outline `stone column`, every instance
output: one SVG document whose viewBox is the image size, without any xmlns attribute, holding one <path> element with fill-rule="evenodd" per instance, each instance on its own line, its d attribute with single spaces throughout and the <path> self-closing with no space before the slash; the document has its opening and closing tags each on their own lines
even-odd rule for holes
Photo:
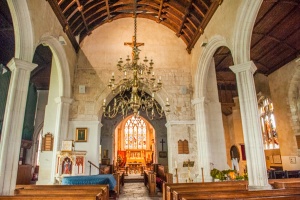
<svg viewBox="0 0 300 200">
<path fill-rule="evenodd" d="M 0 167 L 0 195 L 14 195 L 14 191 L 16 184 L 19 157 L 21 141 L 24 118 L 30 75 L 31 71 L 38 65 L 14 58 L 8 63 L 8 66 L 12 72 L 11 77 L 5 111 L 3 127 L 1 138 L 0 147 L 1 156 Z"/>
<path fill-rule="evenodd" d="M 236 75 L 237 84 L 240 106 L 242 122 L 246 153 L 247 164 L 247 168 L 249 184 L 249 189 L 256 190 L 271 189 L 271 187 L 268 183 L 267 171 L 264 150 L 263 145 L 263 141 L 259 119 L 259 113 L 257 100 L 253 75 L 257 68 L 252 61 L 246 63 L 232 66 L 230 68 Z"/>
<path fill-rule="evenodd" d="M 208 136 L 208 132 L 205 113 L 205 99 L 203 96 L 202 98 L 198 98 L 193 100 L 192 103 L 194 104 L 195 108 L 196 129 L 197 141 L 197 145 L 198 153 L 197 157 L 198 161 L 198 169 L 200 170 L 199 177 L 201 181 L 202 179 L 202 175 L 205 182 L 210 182 L 212 181 L 212 177 L 210 175 L 210 170 L 209 149 Z M 202 172 L 202 168 L 203 170 L 203 175 Z"/>
<path fill-rule="evenodd" d="M 70 105 L 73 101 L 73 99 L 65 97 L 57 97 L 54 101 L 58 104 L 57 106 L 57 110 L 56 123 L 54 137 L 53 152 L 51 176 L 51 181 L 54 185 L 55 181 L 56 163 L 57 159 L 56 158 L 57 151 L 60 151 L 61 146 L 63 139 L 64 141 L 67 137 L 69 121 L 69 111 Z"/>
</svg>

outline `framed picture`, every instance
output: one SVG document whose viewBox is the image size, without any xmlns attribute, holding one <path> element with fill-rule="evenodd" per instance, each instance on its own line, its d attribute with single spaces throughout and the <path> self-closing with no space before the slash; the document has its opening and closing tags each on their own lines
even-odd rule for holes
<svg viewBox="0 0 300 200">
<path fill-rule="evenodd" d="M 87 140 L 87 136 L 88 132 L 87 130 L 89 129 L 85 128 L 76 128 L 76 131 L 75 142 L 86 142 Z"/>
</svg>

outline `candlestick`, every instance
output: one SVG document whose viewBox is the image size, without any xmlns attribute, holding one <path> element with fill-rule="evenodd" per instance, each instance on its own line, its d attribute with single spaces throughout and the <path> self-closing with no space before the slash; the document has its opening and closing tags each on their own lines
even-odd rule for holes
<svg viewBox="0 0 300 200">
<path fill-rule="evenodd" d="M 176 183 L 178 183 L 178 169 L 176 167 L 175 170 Z"/>
<path fill-rule="evenodd" d="M 204 182 L 204 178 L 203 167 L 201 168 L 202 176 L 202 182 Z"/>
</svg>

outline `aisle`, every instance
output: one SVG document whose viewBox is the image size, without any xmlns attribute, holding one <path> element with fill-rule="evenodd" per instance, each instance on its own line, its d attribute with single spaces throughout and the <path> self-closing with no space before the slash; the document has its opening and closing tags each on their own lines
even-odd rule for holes
<svg viewBox="0 0 300 200">
<path fill-rule="evenodd" d="M 149 193 L 147 189 L 142 181 L 135 182 L 136 178 L 142 178 L 142 176 L 132 175 L 131 177 L 130 175 L 127 177 L 125 177 L 125 182 L 124 187 L 121 187 L 120 194 L 119 198 L 116 199 L 123 200 L 162 200 L 162 194 L 161 192 L 157 192 L 157 196 L 153 197 L 149 197 Z M 126 182 L 126 178 L 131 180 L 133 181 L 130 181 Z"/>
</svg>

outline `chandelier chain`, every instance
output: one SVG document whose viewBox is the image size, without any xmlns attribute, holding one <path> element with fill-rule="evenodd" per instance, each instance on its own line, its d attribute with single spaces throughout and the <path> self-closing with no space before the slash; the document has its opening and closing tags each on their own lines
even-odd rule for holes
<svg viewBox="0 0 300 200">
<path fill-rule="evenodd" d="M 136 14 L 137 10 L 137 2 L 138 1 L 134 0 L 134 42 L 133 40 L 134 44 L 134 47 L 136 47 L 136 43 L 137 33 L 137 12 Z"/>
<path fill-rule="evenodd" d="M 118 91 L 117 95 L 112 99 L 115 100 L 106 107 L 106 99 L 103 100 L 103 106 L 102 104 L 103 113 L 105 117 L 113 118 L 120 114 L 124 117 L 133 112 L 135 117 L 139 116 L 140 111 L 144 112 L 148 117 L 151 120 L 158 117 L 160 118 L 164 117 L 166 113 L 170 112 L 170 105 L 168 101 L 168 98 L 166 99 L 165 108 L 161 107 L 155 99 L 155 93 L 161 90 L 162 86 L 161 76 L 157 80 L 153 71 L 153 63 L 152 58 L 149 64 L 146 56 L 142 63 L 139 63 L 139 55 L 140 51 L 137 47 L 143 45 L 143 43 L 137 43 L 137 0 L 134 0 L 134 6 L 133 10 L 134 18 L 134 34 L 133 38 L 132 43 L 128 43 L 132 48 L 132 58 L 131 60 L 128 55 L 126 61 L 124 65 L 121 57 L 118 62 L 117 67 L 120 72 L 125 73 L 122 79 L 115 84 L 115 80 L 114 73 L 112 73 L 112 77 L 109 81 L 108 87 L 111 89 L 113 94 L 116 94 L 116 91 Z M 132 72 L 132 74 L 127 74 L 128 72 Z M 149 92 L 150 94 L 146 93 Z"/>
</svg>

